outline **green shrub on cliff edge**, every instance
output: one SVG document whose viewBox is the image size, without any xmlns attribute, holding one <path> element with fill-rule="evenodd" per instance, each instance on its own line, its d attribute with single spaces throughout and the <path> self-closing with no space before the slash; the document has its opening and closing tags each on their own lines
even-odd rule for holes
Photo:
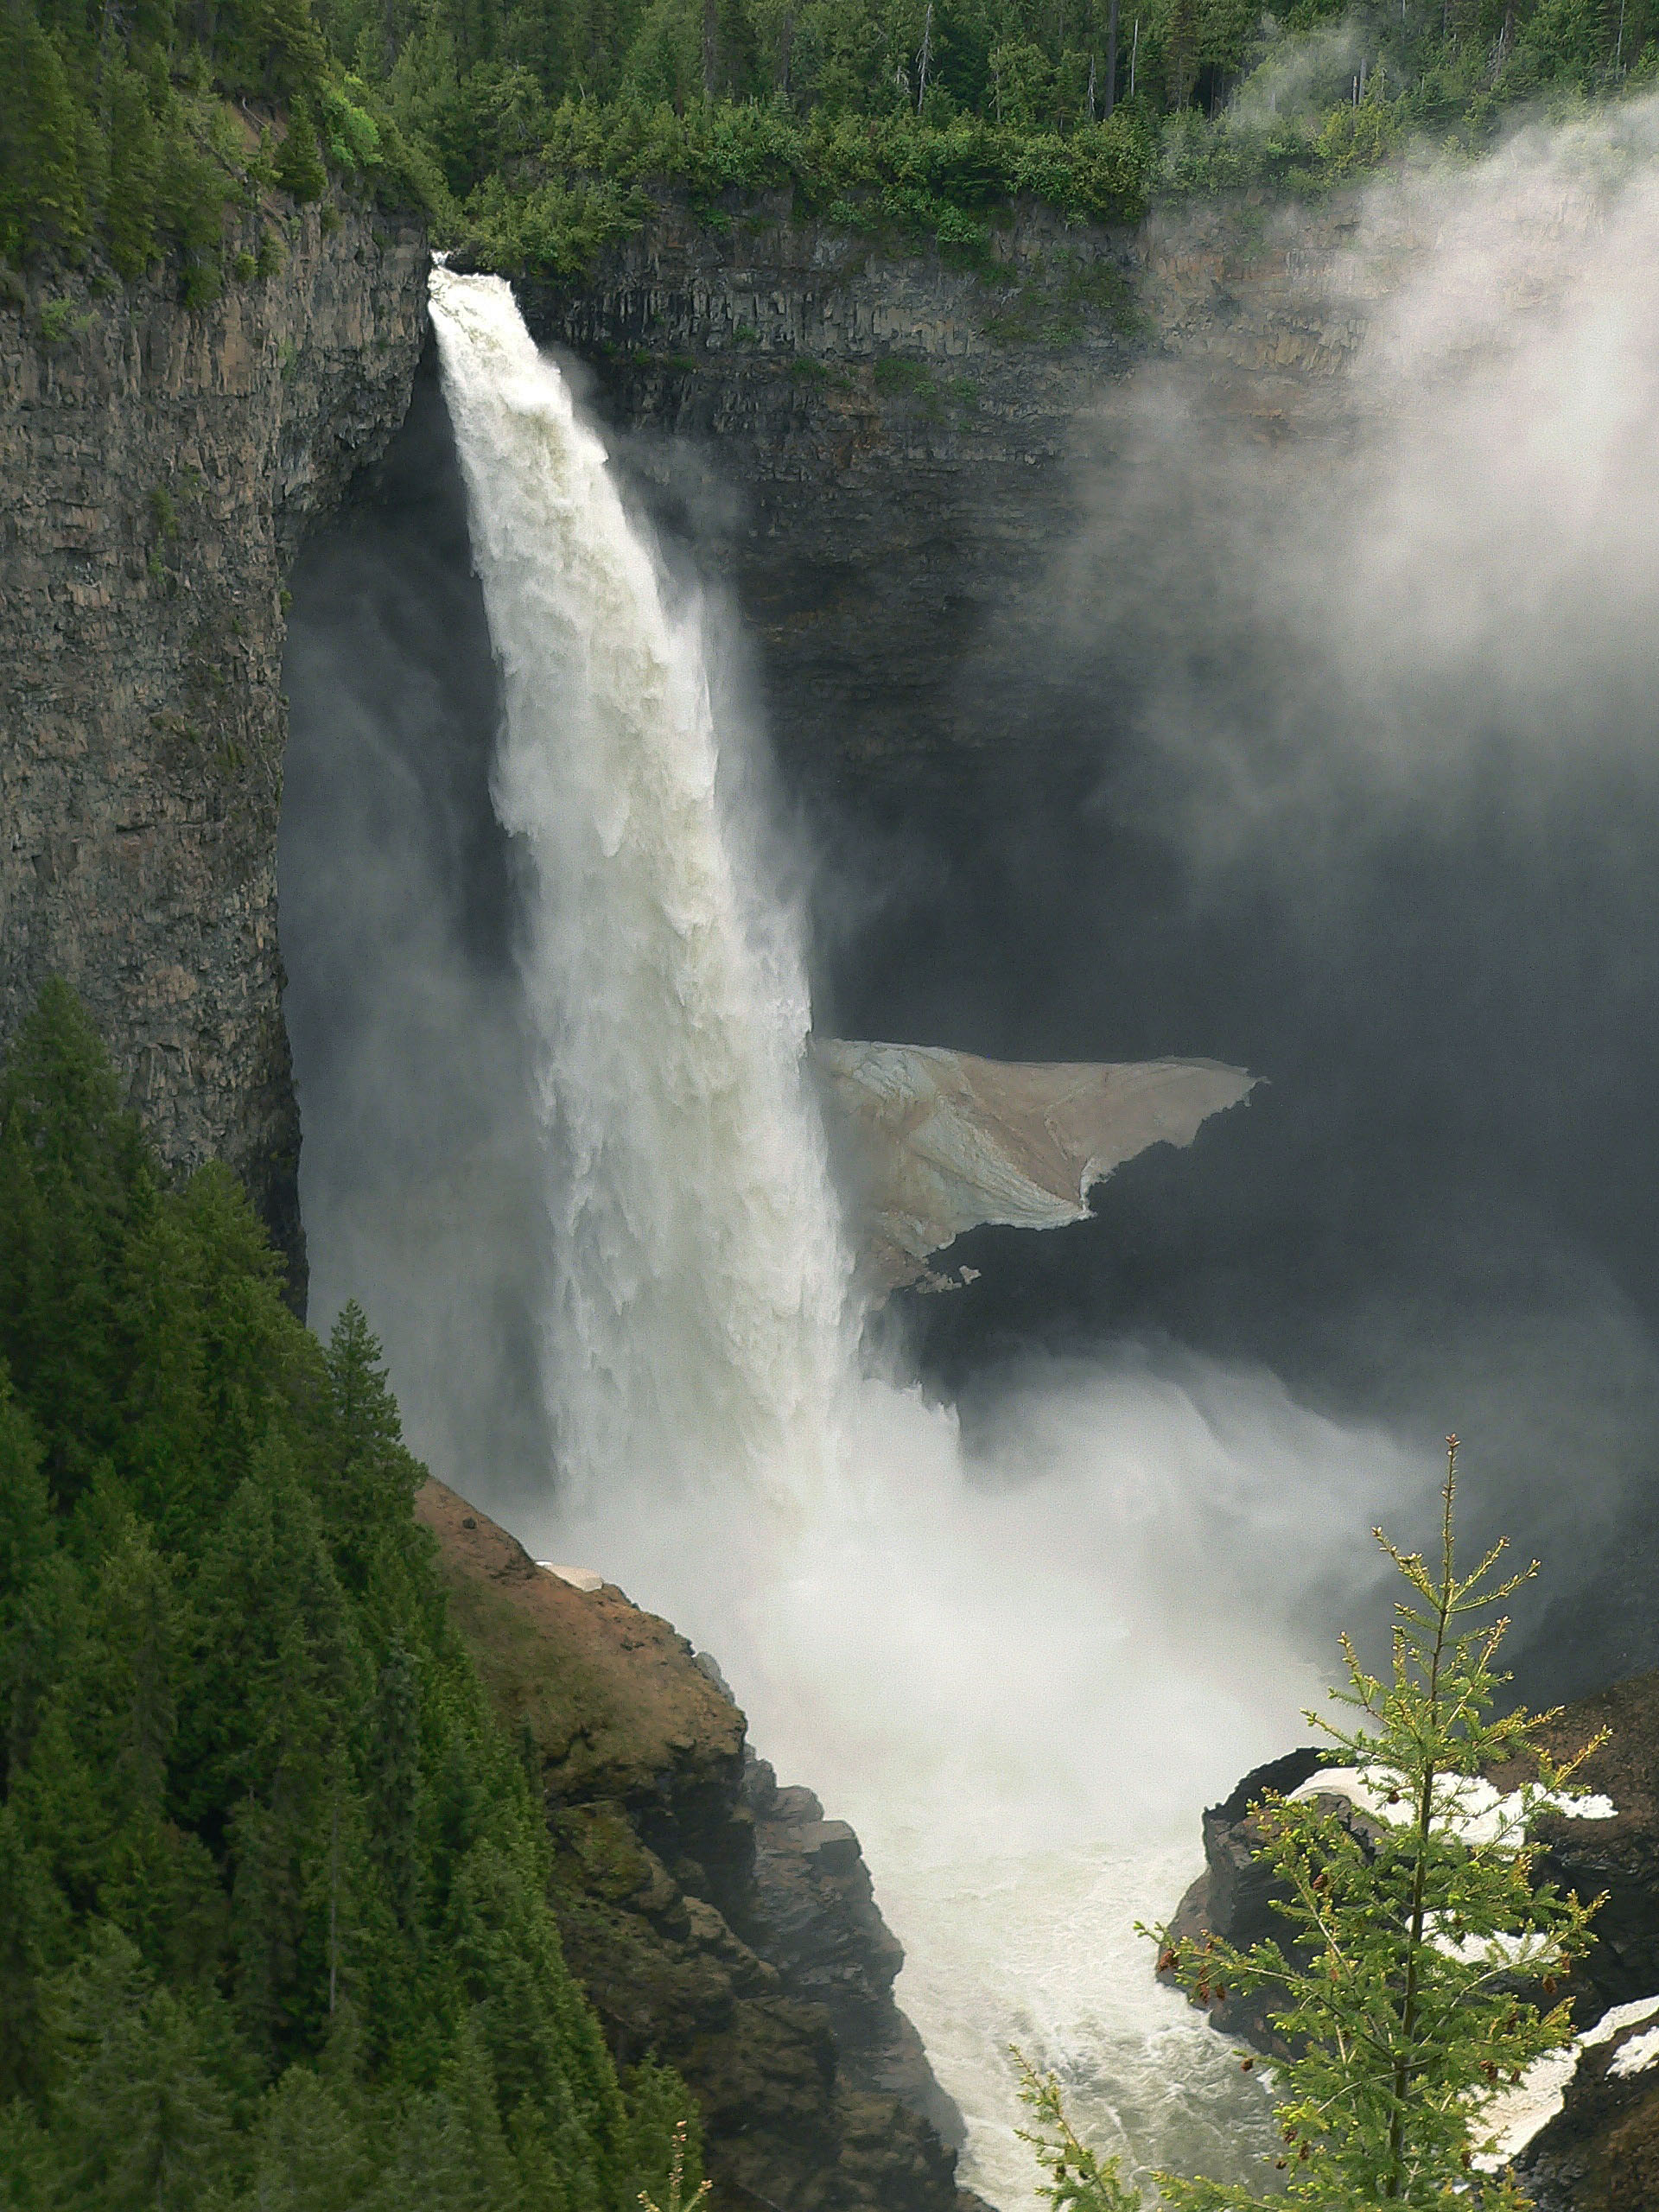
<svg viewBox="0 0 1659 2212">
<path fill-rule="evenodd" d="M 330 124 L 327 149 L 336 168 L 366 194 L 403 204 L 441 204 L 444 188 L 425 149 L 409 147 L 381 99 L 332 59 L 308 0 L 258 0 L 258 5 L 222 7 L 156 0 L 119 10 L 101 0 L 0 0 L 0 259 L 76 266 L 99 254 L 129 281 L 169 256 L 176 262 L 186 305 L 206 305 L 236 270 L 235 228 L 257 211 L 282 219 L 273 186 L 300 202 L 321 197 L 327 181 L 317 141 L 318 118 Z"/>
<path fill-rule="evenodd" d="M 1342 184 L 1426 132 L 1466 151 L 1489 137 L 1506 107 L 1615 95 L 1659 78 L 1659 0 L 1303 0 L 1268 11 L 1233 0 L 143 0 L 128 10 L 97 0 L 0 0 L 0 256 L 73 262 L 100 251 L 124 277 L 174 255 L 187 304 L 206 304 L 236 268 L 235 223 L 282 189 L 301 202 L 322 195 L 329 170 L 359 195 L 426 210 L 439 244 L 461 246 L 479 264 L 565 283 L 586 276 L 602 248 L 638 229 L 654 194 L 676 191 L 717 227 L 759 189 L 789 187 L 803 210 L 868 232 L 931 240 L 955 257 L 988 263 L 995 230 L 1026 195 L 1072 220 L 1137 220 L 1151 200 L 1254 188 L 1315 192 Z"/>
<path fill-rule="evenodd" d="M 283 1306 L 277 1262 L 238 1185 L 216 1166 L 170 1190 L 73 994 L 53 983 L 14 1042 L 0 1084 L 0 2202 L 22 2212 L 72 2204 L 88 2212 L 627 2212 L 659 2178 L 688 2098 L 677 2076 L 653 2066 L 625 2096 L 594 2019 L 565 1969 L 546 1894 L 550 1856 L 541 1808 L 451 1627 L 411 1498 L 423 1472 L 405 1449 L 374 1339 L 353 1306 L 321 1346 Z"/>
</svg>

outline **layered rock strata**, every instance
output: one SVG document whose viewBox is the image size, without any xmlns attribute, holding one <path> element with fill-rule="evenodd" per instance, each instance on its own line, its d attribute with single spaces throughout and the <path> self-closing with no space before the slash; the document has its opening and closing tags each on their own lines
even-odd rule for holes
<svg viewBox="0 0 1659 2212">
<path fill-rule="evenodd" d="M 1023 206 L 977 264 L 885 244 L 798 216 L 787 193 L 731 204 L 720 225 L 664 207 L 579 289 L 527 292 L 531 327 L 592 370 L 593 402 L 665 531 L 696 543 L 702 569 L 725 575 L 741 606 L 772 734 L 793 781 L 831 788 L 948 783 L 967 758 L 1054 753 L 1065 712 L 1020 646 L 1065 591 L 1065 556 L 1103 493 L 1095 468 L 1124 442 L 1131 399 L 1126 371 L 1154 359 L 1190 378 L 1210 414 L 1264 442 L 1327 434 L 1340 420 L 1343 373 L 1367 331 L 1378 285 L 1398 278 L 1354 256 L 1352 211 L 1279 210 L 1243 203 L 1182 210 L 1121 232 L 1064 224 L 1047 209 Z"/>
<path fill-rule="evenodd" d="M 302 1282 L 296 1187 L 298 1122 L 282 1014 L 276 851 L 285 728 L 283 582 L 302 537 L 402 420 L 424 331 L 424 245 L 418 231 L 356 211 L 309 208 L 289 216 L 281 270 L 188 313 L 163 277 L 116 291 L 43 279 L 0 293 L 0 1046 L 49 973 L 65 975 L 88 1004 L 168 1163 L 182 1171 L 217 1155 L 242 1175 Z"/>
<path fill-rule="evenodd" d="M 591 1999 L 621 2068 L 651 2053 L 678 2068 L 699 2098 L 717 2205 L 783 2208 L 783 2212 L 958 2212 L 955 2152 L 941 2134 L 960 2127 L 891 1991 L 904 1954 L 877 1910 L 855 1835 L 804 1790 L 779 1789 L 769 1767 L 747 1753 L 745 1721 L 710 1662 L 610 1585 L 587 1589 L 537 1564 L 499 1526 L 435 1480 L 421 1491 L 416 1510 L 435 1535 L 454 1617 L 503 1716 L 522 1738 L 541 1778 L 555 1849 L 555 1899 L 569 1962 Z"/>
<path fill-rule="evenodd" d="M 771 722 L 793 774 L 878 791 L 889 780 L 949 782 L 966 755 L 1056 747 L 1056 706 L 1014 649 L 1096 488 L 1079 462 L 1117 435 L 1128 366 L 1154 354 L 1190 365 L 1217 403 L 1270 436 L 1316 425 L 1366 324 L 1337 216 L 1206 211 L 1121 233 L 1065 227 L 1040 208 L 1024 209 L 975 268 L 796 219 L 786 197 L 734 206 L 723 227 L 665 206 L 581 289 L 527 300 L 535 328 L 581 356 L 634 480 L 741 601 Z M 298 1121 L 281 1016 L 275 852 L 283 746 L 282 582 L 297 543 L 402 419 L 424 327 L 424 251 L 416 232 L 344 207 L 289 215 L 283 269 L 192 314 L 162 279 L 108 293 L 54 277 L 0 298 L 0 1045 L 48 972 L 65 973 L 86 999 L 168 1160 L 182 1170 L 216 1153 L 245 1178 L 302 1281 L 296 1182 Z"/>
</svg>

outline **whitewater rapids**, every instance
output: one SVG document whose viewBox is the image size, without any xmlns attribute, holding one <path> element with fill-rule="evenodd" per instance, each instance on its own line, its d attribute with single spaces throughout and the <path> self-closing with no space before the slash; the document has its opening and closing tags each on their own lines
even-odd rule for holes
<svg viewBox="0 0 1659 2212">
<path fill-rule="evenodd" d="M 860 1365 L 861 1316 L 817 1114 L 802 1076 L 810 1014 L 799 935 L 786 905 L 767 895 L 737 731 L 715 727 L 698 609 L 676 607 L 556 366 L 538 355 L 504 282 L 437 270 L 431 303 L 505 708 L 492 790 L 523 861 L 523 984 L 536 1057 L 551 1286 L 543 1321 L 545 1384 L 560 1465 L 543 1521 L 519 1530 L 538 1553 L 588 1561 L 717 1655 L 781 1780 L 805 1780 L 860 1830 L 881 1903 L 909 1955 L 898 1993 L 969 2126 L 962 2178 L 1010 2211 L 1032 2198 L 1007 2044 L 1062 2072 L 1084 2129 L 1138 2172 L 1162 2161 L 1241 2175 L 1267 2148 L 1267 2107 L 1220 2042 L 1153 1979 L 1134 1919 L 1166 1914 L 1197 1867 L 1199 1808 L 1302 1733 L 1298 1714 L 1325 1679 L 1308 1624 L 1349 1579 L 1378 1498 L 1415 1491 L 1422 1474 L 1382 1434 L 1343 1430 L 1292 1403 L 1272 1377 L 1128 1347 L 1109 1363 L 1033 1365 L 988 1381 L 967 1418 Z"/>
</svg>

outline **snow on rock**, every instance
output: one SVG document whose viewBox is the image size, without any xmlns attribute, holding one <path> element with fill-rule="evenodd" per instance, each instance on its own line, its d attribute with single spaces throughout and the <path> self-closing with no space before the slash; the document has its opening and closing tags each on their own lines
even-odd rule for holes
<svg viewBox="0 0 1659 2212">
<path fill-rule="evenodd" d="M 539 1568 L 581 1592 L 590 1594 L 604 1588 L 604 1577 L 597 1571 L 582 1567 L 563 1565 L 546 1560 L 535 1562 Z"/>
<path fill-rule="evenodd" d="M 1541 1812 L 1586 1821 L 1617 1818 L 1617 1808 L 1605 1796 L 1552 1791 L 1531 1785 L 1506 1796 L 1482 1777 L 1447 1777 L 1435 1794 L 1435 1825 L 1451 1827 L 1470 1846 L 1498 1845 L 1519 1850 L 1529 1820 Z M 1341 1796 L 1376 1819 L 1398 1825 L 1412 1818 L 1410 1791 L 1405 1778 L 1382 1766 L 1369 1769 L 1323 1768 L 1289 1795 L 1295 1799 L 1324 1794 Z"/>
<path fill-rule="evenodd" d="M 1632 2037 L 1615 2056 L 1608 2068 L 1609 2076 L 1624 2078 L 1646 2070 L 1659 2062 L 1659 2027 L 1655 2027 Z"/>
<path fill-rule="evenodd" d="M 1605 2044 L 1659 2012 L 1659 1995 L 1611 2007 L 1580 2037 L 1537 2060 L 1524 2071 L 1520 2083 L 1506 2090 L 1489 2106 L 1485 2118 L 1495 2142 L 1492 2150 L 1474 2158 L 1475 2169 L 1495 2173 L 1518 2155 L 1563 2108 L 1566 2094 L 1585 2050 Z M 1610 2075 L 1625 2075 L 1643 2070 L 1659 2060 L 1659 2026 L 1635 2037 L 1616 2056 L 1609 2069 Z"/>
</svg>

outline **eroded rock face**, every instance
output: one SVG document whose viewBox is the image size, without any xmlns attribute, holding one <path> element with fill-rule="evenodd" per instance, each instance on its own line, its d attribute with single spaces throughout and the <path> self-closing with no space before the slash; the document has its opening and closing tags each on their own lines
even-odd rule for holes
<svg viewBox="0 0 1659 2212">
<path fill-rule="evenodd" d="M 731 580 L 754 641 L 769 726 L 794 778 L 870 791 L 893 779 L 948 789 L 965 753 L 1054 753 L 1053 704 L 1018 649 L 1052 588 L 1052 563 L 1096 492 L 1077 462 L 1116 436 L 1128 368 L 1154 355 L 1187 364 L 1220 404 L 1268 437 L 1317 430 L 1366 323 L 1367 302 L 1344 275 L 1339 215 L 1200 211 L 1120 233 L 1068 228 L 1034 208 L 995 238 L 991 276 L 794 219 L 786 200 L 758 200 L 719 231 L 665 207 L 582 289 L 526 300 L 533 327 L 583 358 L 633 480 L 695 534 L 702 563 Z M 87 1000 L 167 1159 L 184 1169 L 216 1153 L 243 1175 L 300 1275 L 296 1112 L 281 1014 L 274 860 L 283 739 L 281 582 L 297 542 L 401 419 L 424 327 L 424 252 L 416 233 L 346 209 L 327 233 L 315 208 L 293 218 L 283 270 L 192 315 L 162 283 L 82 298 L 60 344 L 41 337 L 41 295 L 0 297 L 0 1044 L 49 971 L 63 972 Z"/>
<path fill-rule="evenodd" d="M 450 1605 L 499 1710 L 539 1758 L 556 1855 L 555 1902 L 569 1965 L 588 1994 L 623 2069 L 651 2052 L 677 2067 L 698 2096 L 718 2200 L 810 2212 L 957 2212 L 954 2147 L 961 2125 L 891 1993 L 903 1951 L 880 1917 L 855 1833 L 804 1789 L 778 1789 L 770 1767 L 746 1754 L 746 1722 L 706 1656 L 610 1585 L 588 1591 L 532 1560 L 506 1532 L 435 1480 L 420 1492 L 416 1510 L 435 1535 Z"/>
<path fill-rule="evenodd" d="M 964 1232 L 986 1223 L 1045 1230 L 1086 1219 L 1090 1191 L 1121 1164 L 1156 1143 L 1187 1147 L 1205 1118 L 1248 1097 L 1255 1081 L 1244 1071 L 1202 1059 L 1109 1065 L 999 1062 L 944 1048 L 815 1037 L 808 1048 L 865 1273 L 881 1293 L 919 1281 L 939 1290 L 955 1287 L 953 1279 L 930 1272 L 926 1262 Z"/>
<path fill-rule="evenodd" d="M 756 1857 L 748 1920 L 757 1948 L 783 1972 L 792 1989 L 824 2006 L 835 2037 L 841 2078 L 855 2091 L 895 2097 L 931 2122 L 946 2145 L 958 2148 L 966 2138 L 962 2115 L 933 2075 L 918 2033 L 893 2000 L 893 1988 L 905 1951 L 881 1916 L 855 1834 L 845 1821 L 825 1818 L 823 1804 L 809 1788 L 778 1786 L 771 1764 L 749 1754 L 743 1797 L 755 1821 Z"/>
<path fill-rule="evenodd" d="M 284 738 L 283 579 L 305 529 L 383 448 L 403 416 L 424 332 L 424 241 L 416 229 L 347 211 L 335 226 L 314 207 L 291 218 L 284 266 L 264 282 L 232 285 L 210 309 L 187 313 L 163 279 L 75 301 L 67 335 L 51 345 L 40 334 L 44 284 L 0 301 L 0 1046 L 50 973 L 63 974 L 88 1003 L 129 1091 L 170 1165 L 184 1171 L 218 1155 L 242 1175 L 302 1282 L 296 1178 L 299 1128 L 282 1015 L 275 857 Z"/>
<path fill-rule="evenodd" d="M 1210 414 L 1264 442 L 1328 435 L 1342 420 L 1344 372 L 1368 329 L 1379 276 L 1352 255 L 1353 213 L 1236 204 L 1179 210 L 1122 232 L 1064 225 L 1048 210 L 1028 206 L 992 238 L 993 264 L 976 270 L 803 219 L 785 193 L 733 205 L 723 229 L 664 207 L 578 289 L 529 291 L 523 302 L 531 327 L 593 370 L 593 404 L 663 521 L 696 540 L 702 565 L 730 580 L 753 641 L 770 731 L 793 783 L 841 791 L 920 783 L 947 791 L 965 756 L 1053 757 L 1071 702 L 1055 697 L 1026 647 L 1052 619 L 1063 555 L 1105 491 L 1092 462 L 1110 455 L 1125 437 L 1132 369 L 1155 360 L 1191 377 Z"/>
</svg>

